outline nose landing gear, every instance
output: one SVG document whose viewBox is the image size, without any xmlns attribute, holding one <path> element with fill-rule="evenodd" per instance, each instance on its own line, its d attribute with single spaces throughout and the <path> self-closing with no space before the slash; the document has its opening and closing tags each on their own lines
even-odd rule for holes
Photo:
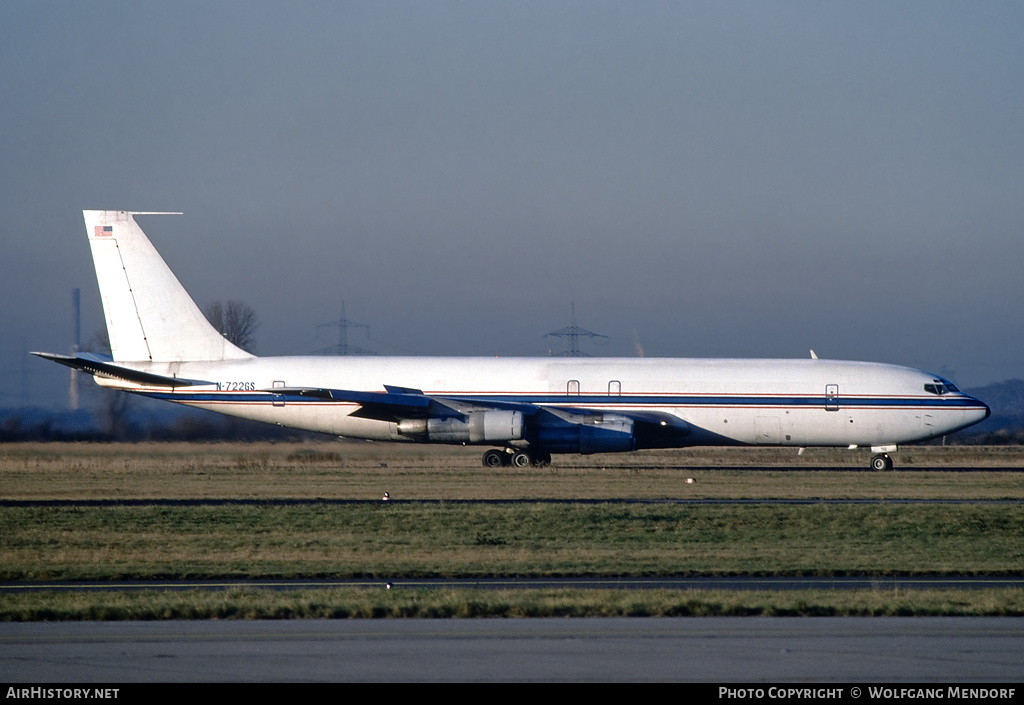
<svg viewBox="0 0 1024 705">
<path fill-rule="evenodd" d="M 892 458 L 886 454 L 878 454 L 872 457 L 870 465 L 871 469 L 875 471 L 888 471 L 892 470 L 894 466 Z"/>
</svg>

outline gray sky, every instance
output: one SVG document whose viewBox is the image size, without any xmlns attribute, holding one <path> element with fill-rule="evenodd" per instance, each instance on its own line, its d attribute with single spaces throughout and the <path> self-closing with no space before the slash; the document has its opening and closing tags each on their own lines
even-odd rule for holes
<svg viewBox="0 0 1024 705">
<path fill-rule="evenodd" d="M 968 387 L 1024 375 L 1024 275 L 1024 4 L 1017 2 L 532 2 L 337 2 L 8 0 L 0 4 L 0 326 L 1 408 L 25 400 L 61 404 L 67 371 L 23 356 L 26 350 L 66 351 L 72 340 L 71 289 L 82 288 L 84 338 L 103 326 L 81 209 L 180 210 L 184 215 L 139 221 L 201 307 L 216 299 L 244 299 L 258 311 L 260 354 L 301 354 L 336 342 L 336 333 L 316 325 L 339 318 L 342 300 L 349 318 L 371 325 L 369 336 L 354 330 L 348 342 L 386 354 L 542 355 L 561 344 L 542 336 L 568 324 L 572 301 L 581 326 L 610 336 L 606 344 L 583 347 L 592 354 L 668 356 L 804 357 L 812 347 L 823 357 L 893 362 L 949 374 Z"/>
</svg>

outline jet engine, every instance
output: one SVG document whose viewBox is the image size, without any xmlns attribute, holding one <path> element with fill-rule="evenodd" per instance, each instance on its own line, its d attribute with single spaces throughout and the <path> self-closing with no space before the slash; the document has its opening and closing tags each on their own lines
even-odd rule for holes
<svg viewBox="0 0 1024 705">
<path fill-rule="evenodd" d="M 587 454 L 630 451 L 635 449 L 634 421 L 627 417 L 611 414 L 605 414 L 594 419 L 589 418 L 582 422 L 548 423 L 537 427 L 535 437 L 530 440 L 550 453 L 574 453 Z"/>
<path fill-rule="evenodd" d="M 523 415 L 520 411 L 489 410 L 466 413 L 463 417 L 434 418 L 424 419 L 406 419 L 398 422 L 398 431 L 400 435 L 413 437 L 419 440 L 446 443 L 500 443 L 523 439 Z"/>
</svg>

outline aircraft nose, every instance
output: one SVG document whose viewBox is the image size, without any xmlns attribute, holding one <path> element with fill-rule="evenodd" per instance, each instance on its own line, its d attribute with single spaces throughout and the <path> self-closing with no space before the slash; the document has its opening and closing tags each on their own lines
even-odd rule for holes
<svg viewBox="0 0 1024 705">
<path fill-rule="evenodd" d="M 972 397 L 967 398 L 972 402 L 971 406 L 972 416 L 976 417 L 971 423 L 978 423 L 990 417 L 991 413 L 990 407 L 979 399 Z"/>
</svg>

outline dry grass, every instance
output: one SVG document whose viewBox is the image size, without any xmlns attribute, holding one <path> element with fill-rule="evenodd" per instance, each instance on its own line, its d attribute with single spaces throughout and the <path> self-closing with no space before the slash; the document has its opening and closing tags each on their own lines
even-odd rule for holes
<svg viewBox="0 0 1024 705">
<path fill-rule="evenodd" d="M 515 590 L 429 589 L 395 590 L 346 588 L 325 590 L 286 591 L 246 590 L 163 592 L 65 592 L 0 595 L 0 621 L 203 619 L 389 618 L 567 617 L 798 616 L 1024 616 L 1024 590 L 1000 589 L 966 591 L 946 590 L 897 591 L 885 590 L 751 592 L 699 590 L 629 590 L 533 589 Z"/>
<path fill-rule="evenodd" d="M 591 456 L 557 456 L 551 468 L 482 468 L 479 448 L 340 442 L 284 444 L 195 444 L 173 443 L 117 444 L 11 444 L 0 446 L 0 499 L 24 500 L 145 499 L 379 499 L 386 490 L 395 499 L 489 499 L 842 498 L 999 499 L 1024 497 L 1024 447 L 910 447 L 896 455 L 897 471 L 879 474 L 865 469 L 870 452 L 810 448 L 801 457 L 792 449 L 708 448 Z"/>
</svg>

